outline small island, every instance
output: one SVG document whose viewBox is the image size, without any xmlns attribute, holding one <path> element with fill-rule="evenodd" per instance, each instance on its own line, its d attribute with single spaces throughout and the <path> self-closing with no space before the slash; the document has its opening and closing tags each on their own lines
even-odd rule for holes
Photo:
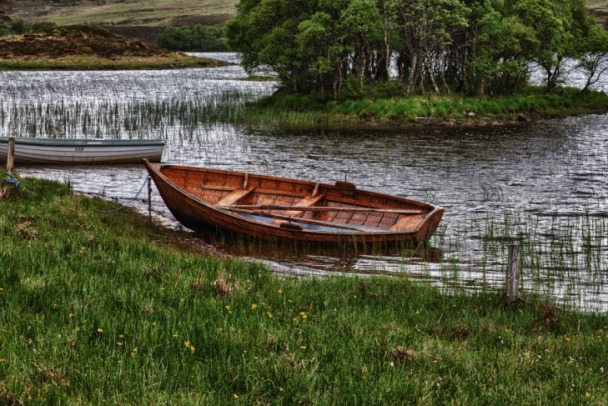
<svg viewBox="0 0 608 406">
<path fill-rule="evenodd" d="M 583 0 L 560 2 L 545 0 L 488 3 L 480 4 L 461 1 L 428 0 L 379 2 L 358 0 L 345 3 L 317 2 L 307 7 L 292 7 L 288 0 L 270 2 L 242 1 L 235 18 L 227 26 L 228 39 L 233 49 L 241 53 L 244 67 L 249 70 L 261 65 L 271 66 L 281 80 L 280 92 L 252 107 L 254 123 L 256 114 L 263 123 L 302 127 L 317 126 L 344 127 L 356 126 L 391 127 L 407 125 L 490 125 L 583 114 L 608 112 L 608 98 L 605 93 L 592 91 L 593 86 L 608 67 L 608 34 L 588 11 Z M 574 68 L 579 69 L 586 79 L 579 89 L 565 87 L 565 73 Z M 532 69 L 537 69 L 544 78 L 541 85 L 533 86 L 530 79 Z"/>
</svg>

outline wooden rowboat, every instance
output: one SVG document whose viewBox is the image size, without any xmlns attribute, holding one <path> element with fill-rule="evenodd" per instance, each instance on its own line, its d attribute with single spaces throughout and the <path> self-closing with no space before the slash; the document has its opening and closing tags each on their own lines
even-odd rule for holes
<svg viewBox="0 0 608 406">
<path fill-rule="evenodd" d="M 358 189 L 350 182 L 337 182 L 333 185 L 315 182 L 220 170 L 180 166 L 153 164 L 145 160 L 146 167 L 169 210 L 183 225 L 195 231 L 203 232 L 218 229 L 254 238 L 265 240 L 334 244 L 343 242 L 361 244 L 394 244 L 404 242 L 421 242 L 427 240 L 436 229 L 444 212 L 443 208 L 394 196 Z"/>
<path fill-rule="evenodd" d="M 140 163 L 143 158 L 156 162 L 160 161 L 165 144 L 164 140 L 105 140 L 83 139 L 49 139 L 15 138 L 15 153 L 14 157 L 17 164 L 24 164 L 41 165 L 45 164 L 58 165 L 111 164 Z M 8 147 L 8 138 L 0 136 L 0 162 L 6 162 Z"/>
</svg>

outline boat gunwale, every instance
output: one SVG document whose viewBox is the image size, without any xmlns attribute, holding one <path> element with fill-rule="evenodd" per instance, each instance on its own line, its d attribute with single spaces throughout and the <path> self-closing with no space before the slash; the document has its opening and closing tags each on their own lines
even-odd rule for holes
<svg viewBox="0 0 608 406">
<path fill-rule="evenodd" d="M 230 174 L 240 176 L 248 175 L 250 180 L 256 178 L 273 181 L 286 181 L 309 186 L 314 186 L 318 185 L 327 189 L 341 189 L 334 184 L 313 181 L 301 179 L 290 178 L 268 175 L 250 173 L 246 172 L 225 170 L 212 168 L 155 163 L 160 169 L 177 169 L 186 171 L 186 172 L 194 170 L 198 172 L 209 172 L 217 174 Z M 435 209 L 443 209 L 440 207 L 424 202 L 414 200 L 403 197 L 365 189 L 355 188 L 357 192 L 368 194 L 373 196 L 397 200 L 407 204 L 411 204 L 425 209 L 431 212 Z M 207 204 L 215 209 L 220 209 L 215 206 Z M 166 175 L 162 174 L 165 178 L 169 179 Z M 176 188 L 183 189 L 176 185 Z"/>
<path fill-rule="evenodd" d="M 0 143 L 7 144 L 10 138 L 14 138 L 16 144 L 36 146 L 69 147 L 75 146 L 98 147 L 121 146 L 166 146 L 166 140 L 144 140 L 130 139 L 126 140 L 120 139 L 99 139 L 77 138 L 72 139 L 66 138 L 38 138 L 16 137 L 0 137 Z"/>
</svg>

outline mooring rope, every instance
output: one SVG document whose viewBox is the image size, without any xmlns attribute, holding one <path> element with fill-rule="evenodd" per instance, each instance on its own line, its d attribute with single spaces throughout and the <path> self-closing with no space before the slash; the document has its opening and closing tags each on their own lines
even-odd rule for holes
<svg viewBox="0 0 608 406">
<path fill-rule="evenodd" d="M 136 201 L 138 198 L 140 194 L 148 182 L 150 182 L 150 178 L 148 177 L 147 176 L 142 185 L 134 197 L 133 197 L 127 200 L 130 201 Z M 105 214 L 117 212 L 124 209 L 128 207 L 129 206 L 122 205 L 121 206 L 115 209 L 111 210 L 95 210 L 96 212 Z"/>
<path fill-rule="evenodd" d="M 4 177 L 3 182 L 9 184 L 13 186 L 17 189 L 21 189 L 31 194 L 33 192 L 31 192 L 24 187 L 12 174 L 8 173 L 6 173 Z"/>
</svg>

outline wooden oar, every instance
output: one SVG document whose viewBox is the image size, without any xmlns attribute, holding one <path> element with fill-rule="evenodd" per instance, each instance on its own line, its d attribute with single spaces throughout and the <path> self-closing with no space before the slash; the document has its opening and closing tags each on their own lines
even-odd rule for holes
<svg viewBox="0 0 608 406">
<path fill-rule="evenodd" d="M 309 224 L 323 226 L 333 228 L 339 228 L 359 231 L 362 232 L 373 232 L 386 231 L 386 229 L 370 227 L 358 227 L 355 225 L 350 225 L 339 223 L 335 223 L 327 221 L 315 220 L 311 219 L 295 218 L 271 213 L 252 210 L 241 209 L 240 211 L 244 213 L 261 216 L 273 218 L 280 220 L 285 220 L 291 223 L 297 224 L 298 223 Z"/>
<path fill-rule="evenodd" d="M 232 210 L 262 210 L 299 211 L 337 211 L 360 212 L 379 212 L 384 213 L 407 214 L 421 214 L 425 212 L 418 210 L 392 209 L 366 208 L 360 207 L 351 208 L 347 207 L 314 206 L 291 206 L 269 205 L 218 205 L 217 207 L 221 209 Z"/>
</svg>

